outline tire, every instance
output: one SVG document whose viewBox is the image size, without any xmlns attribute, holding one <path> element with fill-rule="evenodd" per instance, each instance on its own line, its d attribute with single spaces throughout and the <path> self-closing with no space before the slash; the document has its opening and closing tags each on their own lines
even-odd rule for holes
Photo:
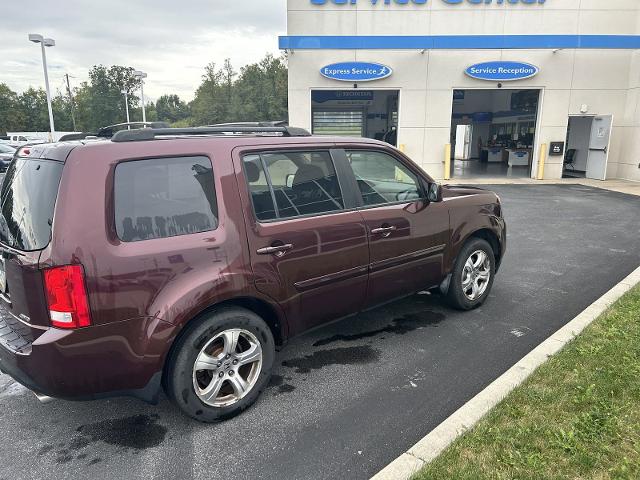
<svg viewBox="0 0 640 480">
<path fill-rule="evenodd" d="M 226 307 L 215 311 L 196 321 L 180 337 L 169 359 L 166 374 L 165 388 L 169 397 L 189 417 L 205 423 L 214 423 L 234 417 L 252 405 L 268 385 L 275 357 L 275 342 L 269 327 L 258 315 L 246 309 L 234 307 Z M 232 349 L 235 340 L 237 349 Z"/>
<path fill-rule="evenodd" d="M 446 297 L 447 303 L 454 308 L 466 311 L 477 308 L 485 302 L 491 291 L 495 277 L 496 267 L 495 255 L 492 248 L 488 242 L 479 238 L 471 238 L 462 248 L 456 260 Z M 481 265 L 468 265 L 469 261 Z M 484 260 L 480 262 L 482 255 L 484 255 Z"/>
</svg>

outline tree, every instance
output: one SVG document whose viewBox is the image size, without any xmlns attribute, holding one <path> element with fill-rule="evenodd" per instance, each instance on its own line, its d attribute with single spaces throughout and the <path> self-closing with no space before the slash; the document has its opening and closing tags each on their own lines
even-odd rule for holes
<svg viewBox="0 0 640 480">
<path fill-rule="evenodd" d="M 112 66 L 108 68 L 102 65 L 92 67 L 89 73 L 89 82 L 85 82 L 75 91 L 75 98 L 78 108 L 78 126 L 85 131 L 95 131 L 101 127 L 126 121 L 126 115 L 123 90 L 127 90 L 130 109 L 134 110 L 139 104 L 139 98 L 132 93 L 140 88 L 140 81 L 133 75 L 134 69 L 130 67 Z"/>
<path fill-rule="evenodd" d="M 219 71 L 213 62 L 206 66 L 202 83 L 196 92 L 191 108 L 194 124 L 201 125 L 230 122 L 288 120 L 287 87 L 288 76 L 285 56 L 276 58 L 268 54 L 262 61 L 242 68 L 238 78 L 229 60 L 226 60 L 223 68 Z"/>
<path fill-rule="evenodd" d="M 25 118 L 19 103 L 18 95 L 13 91 L 4 83 L 0 83 L 0 135 L 4 135 L 8 131 L 22 131 L 25 127 Z"/>
<path fill-rule="evenodd" d="M 146 108 L 147 121 L 161 120 L 181 127 L 229 122 L 287 120 L 287 72 L 286 57 L 267 56 L 259 62 L 242 68 L 238 75 L 228 58 L 219 70 L 215 63 L 208 64 L 193 101 L 187 104 L 176 94 L 167 94 L 160 97 L 156 103 L 148 102 Z M 127 91 L 131 121 L 142 121 L 142 116 L 140 100 L 134 93 L 140 89 L 140 81 L 133 75 L 134 69 L 130 67 L 96 65 L 89 71 L 89 79 L 74 89 L 74 101 L 77 129 L 87 132 L 96 132 L 100 127 L 125 122 L 126 116 L 123 89 Z M 7 131 L 49 131 L 49 122 L 45 91 L 41 89 L 30 88 L 19 95 L 14 92 L 5 84 L 0 84 L 0 133 Z M 71 100 L 62 92 L 58 92 L 52 100 L 56 129 L 62 131 L 72 130 L 71 111 Z"/>
<path fill-rule="evenodd" d="M 235 87 L 235 106 L 234 110 L 238 121 L 259 121 L 288 120 L 287 88 L 288 76 L 286 63 L 284 57 L 276 58 L 270 54 L 257 64 L 249 65 L 241 69 L 241 73 Z"/>
<path fill-rule="evenodd" d="M 37 89 L 30 87 L 19 96 L 19 107 L 25 117 L 25 123 L 24 127 L 26 131 L 48 132 L 50 128 L 46 93 L 43 88 Z"/>
<path fill-rule="evenodd" d="M 175 95 L 164 95 L 159 98 L 155 105 L 158 120 L 167 122 L 172 124 L 187 119 L 190 115 L 190 110 L 187 104 L 181 100 L 179 96 L 174 94 Z"/>
</svg>

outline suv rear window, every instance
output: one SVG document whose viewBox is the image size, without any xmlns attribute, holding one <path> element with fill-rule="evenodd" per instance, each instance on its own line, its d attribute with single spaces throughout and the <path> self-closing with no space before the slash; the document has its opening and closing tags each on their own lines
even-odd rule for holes
<svg viewBox="0 0 640 480">
<path fill-rule="evenodd" d="M 55 161 L 34 159 L 25 159 L 17 158 L 9 167 L 0 194 L 0 241 L 8 246 L 25 251 L 32 251 L 44 249 L 50 241 L 54 209 L 63 168 L 63 164 Z"/>
<path fill-rule="evenodd" d="M 114 192 L 115 196 L 115 218 L 118 237 L 125 242 L 131 242 L 198 233 L 215 230 L 218 226 L 218 212 L 212 164 L 207 157 L 180 157 L 131 161 L 119 164 L 116 168 Z"/>
</svg>

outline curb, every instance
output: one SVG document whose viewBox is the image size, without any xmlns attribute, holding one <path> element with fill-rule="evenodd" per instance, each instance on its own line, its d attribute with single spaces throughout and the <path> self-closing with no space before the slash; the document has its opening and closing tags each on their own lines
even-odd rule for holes
<svg viewBox="0 0 640 480">
<path fill-rule="evenodd" d="M 374 476 L 371 480 L 408 480 L 425 465 L 433 460 L 449 446 L 456 439 L 470 429 L 513 390 L 521 384 L 539 367 L 571 341 L 627 292 L 640 283 L 640 267 L 597 300 L 571 321 L 542 343 L 444 421 L 407 451 L 401 455 Z"/>
</svg>

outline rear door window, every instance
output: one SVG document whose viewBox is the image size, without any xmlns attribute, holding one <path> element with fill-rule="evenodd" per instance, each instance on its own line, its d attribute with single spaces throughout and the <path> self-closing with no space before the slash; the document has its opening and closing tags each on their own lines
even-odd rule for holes
<svg viewBox="0 0 640 480">
<path fill-rule="evenodd" d="M 244 157 L 244 167 L 257 219 L 263 221 L 329 213 L 344 210 L 344 201 L 336 172 L 331 155 L 328 151 L 298 152 L 296 151 L 248 155 Z"/>
<path fill-rule="evenodd" d="M 34 251 L 44 249 L 50 241 L 54 210 L 64 163 L 48 160 L 18 158 L 12 162 L 7 171 L 0 194 L 0 241 L 6 245 L 24 251 Z"/>
<path fill-rule="evenodd" d="M 116 167 L 114 191 L 115 201 L 115 218 L 118 237 L 125 242 L 131 242 L 191 234 L 215 230 L 218 226 L 218 212 L 212 163 L 207 157 L 177 157 L 140 160 L 121 163 Z"/>
</svg>

